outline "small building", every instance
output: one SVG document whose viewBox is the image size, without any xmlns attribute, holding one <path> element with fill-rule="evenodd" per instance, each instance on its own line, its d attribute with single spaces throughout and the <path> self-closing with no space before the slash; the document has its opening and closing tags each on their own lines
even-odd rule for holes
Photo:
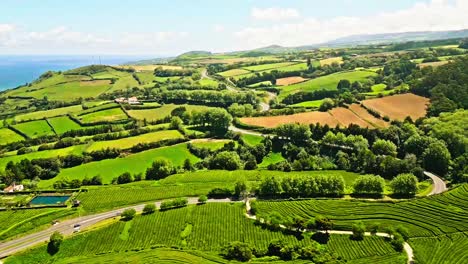
<svg viewBox="0 0 468 264">
<path fill-rule="evenodd" d="M 77 207 L 80 206 L 81 203 L 80 200 L 74 200 L 73 203 L 73 207 Z"/>
<path fill-rule="evenodd" d="M 131 97 L 129 98 L 128 99 L 128 104 L 140 104 L 140 103 L 137 98 L 138 97 Z"/>
<path fill-rule="evenodd" d="M 13 184 L 5 188 L 4 191 L 6 193 L 11 193 L 19 191 L 23 191 L 24 190 L 24 186 L 20 184 L 21 185 L 16 185 L 14 182 Z"/>
<path fill-rule="evenodd" d="M 127 100 L 123 97 L 119 97 L 121 98 L 116 98 L 113 100 L 117 103 L 125 103 L 126 101 Z"/>
</svg>

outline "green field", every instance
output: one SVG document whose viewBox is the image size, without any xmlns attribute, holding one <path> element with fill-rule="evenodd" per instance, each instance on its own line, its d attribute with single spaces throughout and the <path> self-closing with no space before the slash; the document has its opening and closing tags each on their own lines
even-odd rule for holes
<svg viewBox="0 0 468 264">
<path fill-rule="evenodd" d="M 96 162 L 91 162 L 75 167 L 61 170 L 61 171 L 54 179 L 39 181 L 39 187 L 46 188 L 52 186 L 55 181 L 66 179 L 70 180 L 75 179 L 83 179 L 86 177 L 91 178 L 99 174 L 102 178 L 104 183 L 111 183 L 112 179 L 120 175 L 125 172 L 129 172 L 133 174 L 140 173 L 145 173 L 147 168 L 149 168 L 153 162 L 158 159 L 165 159 L 171 161 L 176 166 L 181 166 L 186 158 L 190 159 L 194 163 L 198 161 L 199 159 L 190 153 L 187 148 L 186 143 L 172 146 L 153 149 L 130 155 L 123 158 L 109 159 Z"/>
<path fill-rule="evenodd" d="M 247 134 L 243 134 L 242 133 L 241 138 L 247 145 L 253 146 L 261 143 L 263 139 L 263 137 L 261 136 Z"/>
<path fill-rule="evenodd" d="M 309 176 L 332 175 L 342 176 L 345 180 L 346 184 L 350 185 L 359 175 L 355 173 L 340 171 L 321 171 L 299 172 L 286 172 L 262 170 L 258 171 L 245 171 L 241 170 L 235 171 L 210 170 L 208 171 L 202 171 L 190 172 L 173 175 L 159 181 L 145 181 L 113 186 L 93 187 L 88 187 L 89 191 L 80 193 L 79 198 L 85 211 L 92 212 L 115 208 L 120 206 L 164 199 L 182 197 L 205 195 L 214 188 L 228 188 L 233 190 L 236 182 L 240 180 L 244 180 L 248 181 L 250 186 L 255 186 L 264 177 L 268 177 L 272 176 L 280 178 L 290 176 L 299 178 Z M 42 181 L 39 186 L 44 185 Z"/>
<path fill-rule="evenodd" d="M 112 108 L 118 108 L 120 107 L 117 103 L 113 102 L 107 103 L 109 102 L 103 101 L 105 102 L 98 102 L 94 103 L 94 102 L 87 107 L 90 107 L 86 109 L 76 113 L 76 115 L 80 116 L 83 115 L 90 113 L 96 112 Z"/>
<path fill-rule="evenodd" d="M 226 144 L 232 141 L 230 140 L 210 140 L 206 141 L 200 141 L 192 142 L 191 144 L 196 147 L 201 148 L 207 148 L 214 151 L 215 150 L 217 150 L 223 148 L 225 144 Z"/>
<path fill-rule="evenodd" d="M 323 103 L 323 99 L 321 100 L 307 101 L 291 105 L 293 107 L 297 107 L 314 108 L 318 108 Z"/>
<path fill-rule="evenodd" d="M 48 119 L 49 124 L 53 127 L 54 131 L 59 135 L 71 130 L 77 130 L 82 129 L 82 127 L 74 121 L 73 121 L 67 116 L 63 116 L 59 117 L 56 117 Z"/>
<path fill-rule="evenodd" d="M 138 216 L 129 222 L 118 221 L 95 231 L 77 235 L 63 242 L 58 253 L 53 256 L 47 254 L 45 245 L 10 259 L 5 263 L 26 262 L 55 262 L 55 260 L 63 261 L 70 257 L 76 258 L 93 256 L 105 253 L 130 251 L 134 249 L 148 249 L 155 246 L 178 247 L 185 249 L 194 249 L 209 252 L 220 252 L 225 245 L 233 241 L 244 241 L 261 250 L 265 250 L 270 242 L 276 239 L 285 240 L 288 244 L 304 246 L 318 243 L 311 239 L 280 232 L 273 232 L 254 224 L 252 220 L 246 219 L 242 204 L 208 204 L 200 206 L 193 205 L 183 208 L 166 211 L 143 216 Z M 329 250 L 347 260 L 394 254 L 396 253 L 384 238 L 370 237 L 358 242 L 351 240 L 348 236 L 332 235 L 327 244 Z M 181 235 L 189 224 L 192 228 L 183 235 Z M 122 237 L 122 232 L 129 233 Z"/>
<path fill-rule="evenodd" d="M 52 129 L 47 122 L 48 121 L 42 120 L 37 120 L 35 121 L 31 121 L 14 125 L 12 126 L 17 129 L 31 138 L 34 138 L 42 136 L 54 135 L 55 134 Z"/>
<path fill-rule="evenodd" d="M 108 92 L 112 92 L 121 90 L 125 90 L 123 91 L 130 89 L 134 87 L 138 87 L 139 85 L 137 81 L 133 78 L 132 74 L 128 73 L 126 75 L 119 78 L 111 87 Z"/>
<path fill-rule="evenodd" d="M 373 202 L 338 200 L 315 200 L 284 202 L 257 202 L 260 214 L 265 214 L 273 211 L 277 211 L 284 216 L 298 215 L 309 218 L 319 214 L 329 216 L 335 223 L 335 228 L 339 229 L 350 230 L 352 224 L 355 220 L 360 220 L 367 224 L 379 224 L 381 228 L 388 227 L 404 226 L 408 229 L 410 237 L 410 244 L 415 246 L 415 258 L 427 261 L 435 261 L 427 263 L 441 263 L 436 260 L 447 259 L 446 250 L 453 252 L 466 252 L 462 254 L 453 254 L 454 261 L 445 263 L 462 263 L 457 261 L 468 258 L 466 251 L 466 234 L 468 230 L 468 185 L 466 184 L 451 191 L 440 195 L 408 201 L 395 203 L 383 202 Z M 463 238 L 459 243 L 453 242 Z"/>
<path fill-rule="evenodd" d="M 107 90 L 110 86 L 109 81 L 105 80 L 99 80 L 97 81 L 91 81 L 79 82 L 79 81 L 57 84 L 58 85 L 49 86 L 33 91 L 25 93 L 25 95 L 41 99 L 45 96 L 50 100 L 65 101 L 69 101 L 80 98 L 94 98 Z"/>
<path fill-rule="evenodd" d="M 293 64 L 298 64 L 295 62 L 282 62 L 278 63 L 262 64 L 258 65 L 246 67 L 243 67 L 243 69 L 254 72 L 262 71 L 272 69 L 283 68 L 281 67 L 289 66 Z"/>
<path fill-rule="evenodd" d="M 148 143 L 171 139 L 183 138 L 183 135 L 179 131 L 175 130 L 167 130 L 161 131 L 153 132 L 136 136 L 113 140 L 105 141 L 100 141 L 92 143 L 87 150 L 89 152 L 109 148 L 128 149 L 140 143 Z"/>
<path fill-rule="evenodd" d="M 285 160 L 281 153 L 270 152 L 267 156 L 263 158 L 262 162 L 259 165 L 258 163 L 258 168 L 263 169 L 267 168 L 268 166 L 268 165 L 277 163 L 282 161 Z"/>
<path fill-rule="evenodd" d="M 219 84 L 217 81 L 210 79 L 208 79 L 204 78 L 206 79 L 202 79 L 198 81 L 197 81 L 201 86 L 208 87 L 212 87 L 217 88 Z"/>
<path fill-rule="evenodd" d="M 189 105 L 185 104 L 181 105 L 171 104 L 165 104 L 158 108 L 153 109 L 135 110 L 129 110 L 128 112 L 130 116 L 139 120 L 141 120 L 145 119 L 148 121 L 160 120 L 170 115 L 173 110 L 178 107 L 185 107 L 189 112 L 194 111 L 201 110 L 210 109 L 210 107 L 201 105 Z"/>
<path fill-rule="evenodd" d="M 74 105 L 72 106 L 42 111 L 37 111 L 30 113 L 15 116 L 14 120 L 19 121 L 35 120 L 36 119 L 48 118 L 58 116 L 65 115 L 69 113 L 73 113 L 78 112 L 82 110 L 82 106 L 80 105 Z"/>
<path fill-rule="evenodd" d="M 340 80 L 346 79 L 352 82 L 356 81 L 365 82 L 368 77 L 374 76 L 378 75 L 374 72 L 366 71 L 353 71 L 349 72 L 341 72 L 332 74 L 314 79 L 304 82 L 287 86 L 281 87 L 281 91 L 278 99 L 284 99 L 287 95 L 295 93 L 301 91 L 305 92 L 318 90 L 322 89 L 331 90 L 335 90 Z"/>
<path fill-rule="evenodd" d="M 64 83 L 74 82 L 82 80 L 90 80 L 92 79 L 87 76 L 77 75 L 75 75 L 54 74 L 52 77 L 38 81 L 33 82 L 30 86 L 24 86 L 7 92 L 7 95 L 11 96 L 22 95 L 29 93 L 29 91 L 39 90 L 40 89 Z"/>
<path fill-rule="evenodd" d="M 19 162 L 24 159 L 33 160 L 31 159 L 49 158 L 62 156 L 66 156 L 71 154 L 80 155 L 86 149 L 87 145 L 76 145 L 65 148 L 40 151 L 37 151 L 21 155 L 9 156 L 0 158 L 0 170 L 3 170 L 8 162 L 11 161 L 15 162 Z"/>
<path fill-rule="evenodd" d="M 0 221 L 2 227 L 0 231 L 0 240 L 13 237 L 21 234 L 22 235 L 33 230 L 34 230 L 43 225 L 50 224 L 54 220 L 62 217 L 69 216 L 77 212 L 69 209 L 45 208 L 47 209 L 14 210 L 0 211 Z"/>
<path fill-rule="evenodd" d="M 219 73 L 218 74 L 224 77 L 231 77 L 239 75 L 247 74 L 251 72 L 248 71 L 243 69 L 234 69 Z"/>
<path fill-rule="evenodd" d="M 0 128 L 0 145 L 8 144 L 10 143 L 24 140 L 23 136 L 20 135 L 13 131 L 8 128 Z"/>
<path fill-rule="evenodd" d="M 105 110 L 94 112 L 88 114 L 82 115 L 77 118 L 84 123 L 107 122 L 124 120 L 128 118 L 121 108 L 117 108 L 105 109 Z"/>
</svg>

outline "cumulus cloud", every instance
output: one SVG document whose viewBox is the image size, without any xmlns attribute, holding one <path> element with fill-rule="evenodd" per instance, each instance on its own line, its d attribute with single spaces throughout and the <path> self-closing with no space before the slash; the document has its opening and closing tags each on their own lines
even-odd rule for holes
<svg viewBox="0 0 468 264">
<path fill-rule="evenodd" d="M 357 34 L 368 34 L 397 32 L 420 31 L 457 30 L 468 28 L 468 19 L 465 18 L 468 13 L 468 1 L 462 0 L 451 1 L 443 0 L 434 0 L 428 3 L 417 3 L 411 8 L 394 12 L 382 13 L 366 17 L 337 17 L 329 19 L 325 19 L 305 18 L 298 22 L 292 23 L 279 23 L 267 26 L 257 27 L 248 27 L 234 33 L 234 35 L 240 43 L 244 44 L 246 49 L 265 45 L 275 44 L 291 46 L 319 43 L 331 40 L 337 38 Z"/>
<path fill-rule="evenodd" d="M 292 19 L 300 17 L 300 13 L 296 9 L 292 8 L 279 8 L 274 7 L 270 8 L 266 8 L 264 9 L 258 8 L 252 8 L 251 13 L 251 17 L 257 20 L 270 20 L 275 21 Z"/>
</svg>

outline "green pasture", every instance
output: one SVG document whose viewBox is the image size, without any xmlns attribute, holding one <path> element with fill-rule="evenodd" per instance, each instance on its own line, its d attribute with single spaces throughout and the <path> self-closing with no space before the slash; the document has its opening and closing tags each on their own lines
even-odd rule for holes
<svg viewBox="0 0 468 264">
<path fill-rule="evenodd" d="M 190 159 L 194 163 L 198 161 L 199 159 L 188 151 L 186 144 L 179 144 L 177 145 L 153 149 L 129 155 L 123 158 L 109 159 L 88 163 L 78 166 L 61 170 L 61 172 L 54 179 L 40 181 L 38 186 L 42 188 L 48 188 L 52 186 L 55 181 L 60 180 L 84 179 L 86 177 L 91 178 L 99 174 L 102 178 L 104 183 L 111 183 L 112 179 L 126 172 L 130 172 L 132 174 L 142 173 L 144 174 L 154 161 L 158 159 L 163 159 L 171 161 L 173 165 L 178 166 L 183 165 L 185 159 Z"/>
<path fill-rule="evenodd" d="M 8 162 L 12 161 L 15 162 L 19 162 L 24 159 L 28 159 L 30 160 L 34 159 L 49 158 L 71 155 L 72 154 L 79 155 L 83 153 L 86 149 L 88 145 L 76 145 L 65 148 L 40 151 L 37 151 L 25 154 L 12 156 L 2 157 L 0 159 L 0 171 L 4 169 Z"/>
<path fill-rule="evenodd" d="M 133 110 L 129 110 L 128 112 L 130 116 L 139 120 L 141 120 L 145 119 L 149 121 L 159 120 L 171 115 L 171 112 L 175 109 L 179 107 L 185 107 L 187 111 L 191 112 L 192 111 L 197 111 L 201 110 L 210 109 L 210 107 L 201 105 L 192 105 L 184 104 L 180 105 L 172 104 L 165 104 L 161 106 L 161 107 L 153 109 Z"/>
<path fill-rule="evenodd" d="M 84 128 L 79 125 L 79 124 L 72 120 L 67 116 L 59 116 L 61 117 L 56 117 L 48 119 L 49 124 L 51 125 L 56 133 L 60 135 L 71 130 L 78 130 Z"/>
<path fill-rule="evenodd" d="M 307 101 L 291 105 L 293 107 L 297 107 L 314 108 L 318 108 L 323 103 L 324 99 L 321 100 Z"/>
<path fill-rule="evenodd" d="M 328 75 L 300 83 L 281 87 L 281 91 L 278 99 L 284 99 L 287 95 L 295 93 L 301 91 L 306 92 L 324 89 L 327 90 L 335 90 L 340 80 L 346 79 L 352 82 L 356 81 L 365 82 L 369 77 L 378 75 L 374 72 L 366 71 L 352 71 L 348 72 L 341 72 Z"/>
<path fill-rule="evenodd" d="M 16 129 L 17 129 L 31 138 L 32 138 L 49 135 L 54 135 L 54 133 L 49 125 L 46 120 L 35 120 L 37 121 L 32 121 L 21 123 L 12 126 Z"/>
<path fill-rule="evenodd" d="M 108 148 L 127 149 L 132 147 L 140 143 L 148 143 L 171 139 L 183 138 L 183 135 L 179 131 L 175 130 L 165 130 L 163 131 L 153 132 L 132 137 L 123 138 L 114 140 L 102 141 L 98 141 L 93 143 L 88 147 L 87 151 L 89 152 Z"/>
<path fill-rule="evenodd" d="M 13 131 L 8 128 L 0 128 L 0 145 L 8 144 L 10 143 L 24 140 L 23 136 L 20 135 Z"/>
<path fill-rule="evenodd" d="M 128 118 L 127 116 L 120 107 L 115 108 L 107 109 L 101 111 L 93 112 L 88 114 L 82 115 L 78 117 L 81 122 L 85 123 L 106 122 L 124 120 Z"/>
<path fill-rule="evenodd" d="M 78 112 L 82 110 L 82 106 L 80 105 L 74 105 L 72 106 L 71 106 L 41 111 L 37 111 L 25 114 L 18 115 L 14 117 L 15 122 L 16 121 L 25 121 L 39 119 L 54 117 L 68 114 L 69 113 L 74 113 Z"/>
</svg>

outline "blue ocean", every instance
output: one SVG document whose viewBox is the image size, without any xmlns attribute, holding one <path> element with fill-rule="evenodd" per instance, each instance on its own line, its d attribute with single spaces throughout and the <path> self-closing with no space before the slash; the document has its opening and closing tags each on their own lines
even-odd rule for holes
<svg viewBox="0 0 468 264">
<path fill-rule="evenodd" d="M 12 56 L 8 55 L 0 55 L 0 91 L 19 86 L 32 81 L 37 78 L 43 73 L 50 70 L 57 71 L 62 71 L 71 69 L 82 66 L 93 64 L 98 64 L 115 65 L 122 64 L 127 62 L 152 58 L 149 56 L 112 56 L 74 55 L 70 56 L 64 55 L 16 55 Z"/>
</svg>

